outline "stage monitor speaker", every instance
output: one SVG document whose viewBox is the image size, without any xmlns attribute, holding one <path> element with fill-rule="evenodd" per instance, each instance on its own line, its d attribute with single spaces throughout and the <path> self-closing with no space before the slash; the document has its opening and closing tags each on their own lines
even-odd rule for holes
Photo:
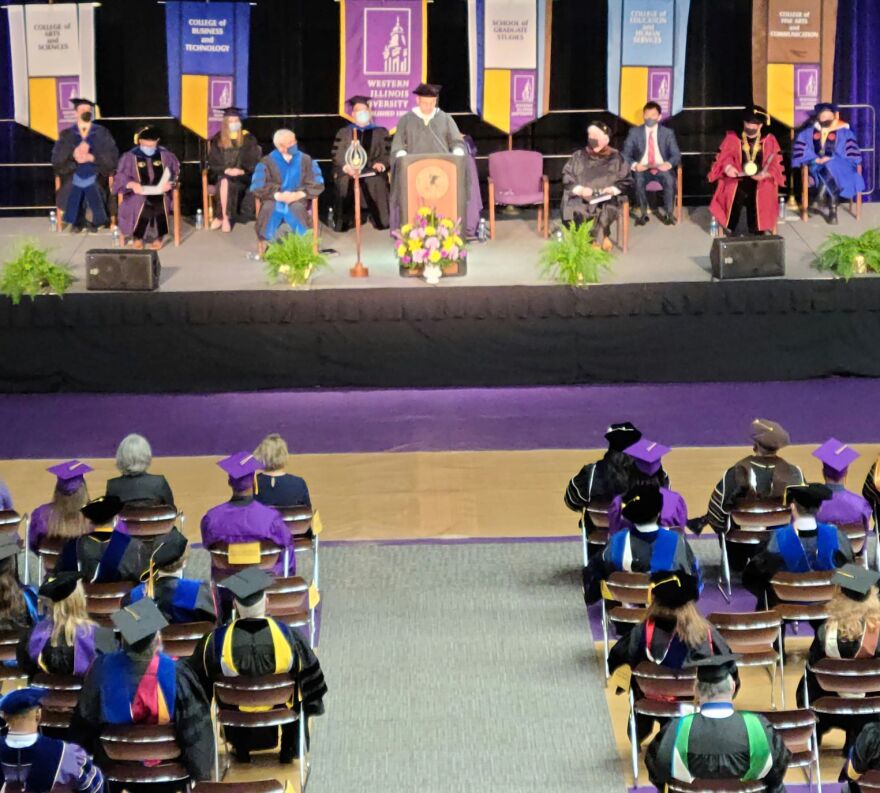
<svg viewBox="0 0 880 793">
<path fill-rule="evenodd" d="M 757 235 L 715 238 L 713 242 L 711 253 L 712 276 L 716 279 L 729 279 L 785 276 L 785 252 L 784 239 L 780 236 L 768 236 Z"/>
<path fill-rule="evenodd" d="M 145 250 L 93 249 L 86 252 L 86 286 L 87 290 L 149 291 L 159 289 L 160 263 L 157 250 Z"/>
</svg>

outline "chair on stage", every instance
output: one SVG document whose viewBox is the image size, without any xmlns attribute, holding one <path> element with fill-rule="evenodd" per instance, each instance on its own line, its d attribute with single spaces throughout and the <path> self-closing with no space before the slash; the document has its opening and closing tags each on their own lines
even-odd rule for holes
<svg viewBox="0 0 880 793">
<path fill-rule="evenodd" d="M 100 736 L 101 745 L 110 762 L 101 767 L 106 779 L 117 784 L 122 790 L 128 785 L 145 784 L 167 784 L 184 782 L 190 776 L 181 761 L 181 750 L 177 743 L 174 724 L 151 725 L 143 724 L 126 724 L 106 726 Z"/>
<path fill-rule="evenodd" d="M 313 197 L 310 201 L 310 208 L 309 212 L 312 224 L 313 242 L 313 252 L 318 253 L 318 242 L 320 222 L 318 207 L 318 197 Z M 260 255 L 262 255 L 269 243 L 258 239 L 258 247 Z M 255 200 L 257 219 L 259 215 L 262 203 L 259 198 Z"/>
<path fill-rule="evenodd" d="M 114 181 L 114 175 L 108 176 L 108 190 L 109 194 L 108 205 L 108 212 L 110 219 L 110 229 L 115 228 L 117 224 L 118 202 L 112 192 Z M 63 208 L 56 205 L 56 230 L 59 232 L 63 231 Z M 61 180 L 60 176 L 54 176 L 54 187 L 56 199 L 61 187 Z"/>
<path fill-rule="evenodd" d="M 675 220 L 679 224 L 682 222 L 683 210 L 683 166 L 679 165 L 676 169 L 676 191 L 674 209 Z M 660 193 L 662 197 L 663 186 L 657 179 L 651 179 L 645 186 L 646 192 L 651 193 Z"/>
<path fill-rule="evenodd" d="M 619 624 L 632 627 L 644 621 L 650 600 L 650 577 L 644 573 L 618 571 L 613 573 L 602 583 L 601 614 L 603 637 L 603 656 L 606 681 L 609 677 L 608 660 L 610 650 L 609 629 L 612 624 Z"/>
<path fill-rule="evenodd" d="M 809 211 L 810 207 L 809 198 L 809 192 L 811 179 L 809 173 L 809 166 L 805 163 L 801 168 L 801 217 L 802 221 L 807 222 L 809 218 Z M 855 199 L 844 199 L 849 205 L 849 211 L 857 221 L 861 220 L 863 197 L 861 192 L 856 195 Z M 857 173 L 861 175 L 863 172 L 862 164 L 857 164 Z"/>
<path fill-rule="evenodd" d="M 583 566 L 587 566 L 590 554 L 590 546 L 597 550 L 606 546 L 608 541 L 609 514 L 610 502 L 602 502 L 596 501 L 588 504 L 579 523 L 582 537 L 583 555 Z M 588 518 L 593 527 L 589 529 Z"/>
<path fill-rule="evenodd" d="M 181 239 L 180 199 L 180 190 L 179 183 L 175 183 L 172 192 L 172 225 L 173 243 L 175 247 L 179 247 Z M 124 195 L 118 195 L 119 207 L 126 200 Z M 116 225 L 115 216 L 111 218 L 111 228 Z M 112 190 L 112 180 L 110 189 Z M 125 244 L 125 240 L 123 240 L 123 245 Z"/>
<path fill-rule="evenodd" d="M 815 714 L 808 708 L 763 712 L 758 713 L 767 720 L 782 739 L 791 756 L 787 769 L 803 768 L 811 792 L 814 780 L 821 784 L 821 771 L 818 746 L 817 721 Z"/>
<path fill-rule="evenodd" d="M 538 205 L 538 217 L 537 230 L 546 240 L 549 235 L 549 179 L 543 172 L 543 155 L 539 152 L 520 150 L 509 150 L 491 153 L 488 158 L 489 175 L 488 188 L 490 239 L 495 240 L 495 210 L 496 204 L 515 206 L 531 206 Z"/>
</svg>

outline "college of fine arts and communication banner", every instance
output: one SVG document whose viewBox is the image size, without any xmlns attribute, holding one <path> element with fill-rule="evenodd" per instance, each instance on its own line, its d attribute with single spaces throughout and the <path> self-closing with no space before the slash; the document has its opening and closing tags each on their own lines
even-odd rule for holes
<svg viewBox="0 0 880 793">
<path fill-rule="evenodd" d="M 74 123 L 74 110 L 70 103 L 71 97 L 84 97 L 95 101 L 94 24 L 94 5 L 90 3 L 58 3 L 50 5 L 11 5 L 7 7 L 9 25 L 15 121 L 53 139 L 58 139 L 60 130 Z"/>
<path fill-rule="evenodd" d="M 657 101 L 666 116 L 680 112 L 683 106 L 686 45 L 690 0 L 608 0 L 608 44 L 607 103 L 610 110 L 631 123 L 642 124 L 643 106 L 649 101 Z"/>
<path fill-rule="evenodd" d="M 170 1 L 165 5 L 168 70 L 168 89 L 170 114 L 178 118 L 182 124 L 203 138 L 209 138 L 220 129 L 223 108 L 236 105 L 246 111 L 248 103 L 248 75 L 250 8 L 249 3 Z"/>
<path fill-rule="evenodd" d="M 799 126 L 809 118 L 816 102 L 832 100 L 837 10 L 838 0 L 753 0 L 753 92 L 755 102 L 767 108 L 772 117 L 791 127 Z"/>
<path fill-rule="evenodd" d="M 503 132 L 512 134 L 548 112 L 551 47 L 551 28 L 552 0 L 468 0 L 470 87 L 470 108 L 485 121 Z"/>
<path fill-rule="evenodd" d="M 346 107 L 346 98 L 357 95 L 371 96 L 374 124 L 394 130 L 401 116 L 415 105 L 412 91 L 427 78 L 427 0 L 340 0 L 340 60 L 339 114 L 351 120 L 350 108 Z"/>
</svg>

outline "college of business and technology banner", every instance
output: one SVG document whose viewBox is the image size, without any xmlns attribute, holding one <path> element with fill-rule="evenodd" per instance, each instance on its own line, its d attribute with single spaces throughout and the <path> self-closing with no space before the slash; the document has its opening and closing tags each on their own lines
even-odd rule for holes
<svg viewBox="0 0 880 793">
<path fill-rule="evenodd" d="M 753 91 L 755 102 L 766 107 L 771 116 L 791 127 L 798 126 L 808 119 L 818 101 L 831 101 L 833 82 L 836 25 L 838 0 L 753 0 Z"/>
<path fill-rule="evenodd" d="M 643 106 L 649 101 L 656 101 L 663 110 L 664 115 L 673 115 L 681 111 L 683 104 L 686 45 L 690 0 L 608 0 L 608 48 L 607 103 L 610 110 L 634 125 L 642 123 Z"/>
<path fill-rule="evenodd" d="M 339 114 L 351 120 L 350 108 L 346 107 L 346 98 L 356 95 L 371 96 L 374 122 L 391 130 L 396 129 L 399 118 L 416 104 L 411 92 L 427 78 L 427 0 L 340 0 L 340 65 Z"/>
<path fill-rule="evenodd" d="M 488 123 L 508 134 L 513 134 L 549 111 L 552 0 L 468 0 L 470 83 L 470 108 Z"/>
<path fill-rule="evenodd" d="M 183 125 L 204 138 L 209 138 L 220 129 L 223 107 L 237 106 L 246 110 L 248 103 L 248 75 L 250 8 L 249 3 L 174 1 L 165 3 L 168 70 L 168 89 L 170 114 L 179 119 Z"/>
<path fill-rule="evenodd" d="M 10 38 L 15 121 L 55 140 L 62 129 L 73 124 L 75 116 L 69 100 L 73 97 L 84 97 L 95 100 L 94 21 L 94 4 L 90 3 L 58 3 L 50 5 L 11 5 L 7 7 Z"/>
</svg>

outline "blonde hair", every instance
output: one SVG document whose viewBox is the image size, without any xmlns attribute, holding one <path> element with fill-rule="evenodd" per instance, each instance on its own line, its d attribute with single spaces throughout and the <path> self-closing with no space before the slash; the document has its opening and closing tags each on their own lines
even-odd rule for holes
<svg viewBox="0 0 880 793">
<path fill-rule="evenodd" d="M 697 609 L 695 601 L 691 601 L 676 609 L 671 609 L 661 605 L 655 600 L 650 605 L 645 619 L 664 620 L 675 623 L 675 635 L 680 639 L 691 649 L 695 649 L 708 639 L 710 631 L 710 625 Z"/>
<path fill-rule="evenodd" d="M 81 582 L 77 582 L 76 588 L 68 597 L 60 601 L 51 603 L 51 619 L 53 623 L 53 628 L 50 640 L 51 646 L 56 647 L 63 643 L 69 646 L 74 646 L 78 630 L 95 624 L 88 616 L 84 591 Z"/>
<path fill-rule="evenodd" d="M 864 601 L 857 601 L 845 595 L 839 586 L 835 586 L 831 600 L 827 606 L 828 618 L 828 623 L 836 623 L 839 639 L 847 641 L 858 641 L 866 629 L 876 629 L 880 623 L 880 601 L 877 586 L 872 587 L 868 596 Z"/>
<path fill-rule="evenodd" d="M 229 128 L 232 118 L 236 118 L 240 122 L 241 118 L 237 116 L 223 116 L 220 132 L 219 145 L 221 149 L 237 148 L 241 146 L 244 133 L 244 129 L 240 130 L 237 138 L 232 138 L 231 133 Z"/>
<path fill-rule="evenodd" d="M 284 468 L 288 460 L 289 453 L 287 445 L 283 437 L 275 432 L 266 436 L 261 442 L 254 452 L 254 456 L 264 465 L 266 471 L 276 471 Z"/>
</svg>

